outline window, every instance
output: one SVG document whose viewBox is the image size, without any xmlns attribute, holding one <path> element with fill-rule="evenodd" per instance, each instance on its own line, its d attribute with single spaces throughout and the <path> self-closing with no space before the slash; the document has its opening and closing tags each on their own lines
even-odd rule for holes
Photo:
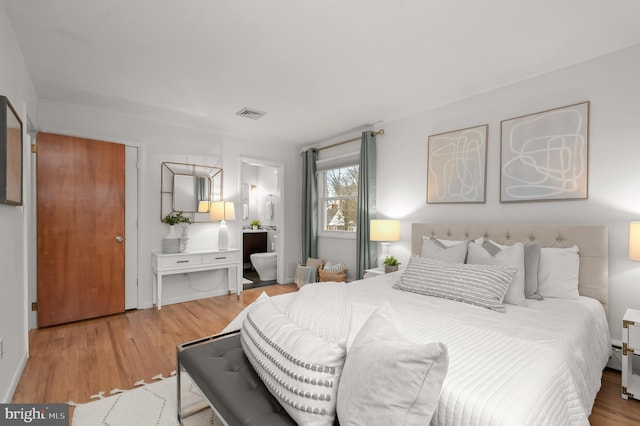
<svg viewBox="0 0 640 426">
<path fill-rule="evenodd" d="M 355 232 L 357 227 L 357 207 L 359 172 L 359 165 L 353 165 L 321 171 L 318 176 L 319 193 L 319 223 L 321 231 Z"/>
</svg>

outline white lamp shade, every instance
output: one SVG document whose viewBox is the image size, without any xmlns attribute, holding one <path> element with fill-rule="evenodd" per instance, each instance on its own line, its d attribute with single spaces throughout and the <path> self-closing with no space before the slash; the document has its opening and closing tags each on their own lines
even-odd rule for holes
<svg viewBox="0 0 640 426">
<path fill-rule="evenodd" d="M 210 208 L 210 202 L 208 201 L 199 201 L 198 208 L 198 213 L 209 212 Z"/>
<path fill-rule="evenodd" d="M 370 220 L 370 241 L 400 241 L 400 222 L 397 220 Z"/>
<path fill-rule="evenodd" d="M 214 201 L 216 202 L 211 202 L 210 215 L 210 219 L 214 221 L 219 221 L 224 220 L 224 201 Z"/>
<path fill-rule="evenodd" d="M 636 261 L 640 261 L 640 222 L 630 222 L 629 233 L 628 253 L 629 259 Z"/>
<path fill-rule="evenodd" d="M 235 220 L 235 210 L 234 203 L 232 202 L 225 202 L 225 220 L 231 221 Z"/>
<path fill-rule="evenodd" d="M 235 208 L 233 202 L 217 201 L 211 202 L 210 215 L 210 219 L 214 221 L 235 220 Z"/>
</svg>

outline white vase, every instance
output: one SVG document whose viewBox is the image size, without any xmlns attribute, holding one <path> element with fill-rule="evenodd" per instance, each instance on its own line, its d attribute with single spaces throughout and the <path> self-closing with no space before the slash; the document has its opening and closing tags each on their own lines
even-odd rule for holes
<svg viewBox="0 0 640 426">
<path fill-rule="evenodd" d="M 180 235 L 177 233 L 175 225 L 170 225 L 168 233 L 163 240 L 163 253 L 180 253 L 181 244 Z"/>
<path fill-rule="evenodd" d="M 184 252 L 188 250 L 188 248 L 190 240 L 189 228 L 189 224 L 183 224 L 182 227 L 182 233 L 180 237 L 181 243 L 181 251 Z"/>
</svg>

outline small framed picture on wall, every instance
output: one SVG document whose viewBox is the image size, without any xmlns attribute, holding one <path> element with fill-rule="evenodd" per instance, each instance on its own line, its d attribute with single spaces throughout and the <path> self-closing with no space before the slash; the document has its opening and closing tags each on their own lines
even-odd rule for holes
<svg viewBox="0 0 640 426">
<path fill-rule="evenodd" d="M 488 124 L 477 126 L 429 136 L 428 141 L 427 176 L 427 203 L 485 203 L 485 191 Z"/>
</svg>

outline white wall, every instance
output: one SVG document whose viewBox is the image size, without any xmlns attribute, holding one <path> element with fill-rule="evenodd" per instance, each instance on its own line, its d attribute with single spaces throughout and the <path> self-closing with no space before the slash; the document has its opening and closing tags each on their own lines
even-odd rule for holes
<svg viewBox="0 0 640 426">
<path fill-rule="evenodd" d="M 27 359 L 27 286 L 28 276 L 27 263 L 27 220 L 31 206 L 29 202 L 30 195 L 26 181 L 23 193 L 24 207 L 9 206 L 0 204 L 0 221 L 3 231 L 0 241 L 0 338 L 3 342 L 4 355 L 0 361 L 0 401 L 9 403 Z M 6 96 L 20 115 L 26 135 L 27 115 L 35 122 L 36 94 L 6 12 L 4 4 L 0 4 L 0 55 L 2 65 L 0 67 L 0 94 Z M 23 175 L 27 180 L 30 174 L 29 142 L 25 139 L 24 147 Z"/>
<path fill-rule="evenodd" d="M 391 244 L 391 253 L 407 262 L 410 251 L 410 222 L 555 223 L 603 224 L 609 226 L 609 267 L 610 301 L 609 320 L 612 339 L 621 339 L 621 317 L 627 307 L 640 308 L 640 264 L 627 259 L 628 222 L 640 219 L 640 55 L 640 45 L 523 81 L 415 115 L 384 123 L 385 135 L 378 137 L 378 217 L 402 219 L 402 242 Z M 500 178 L 500 122 L 505 119 L 590 100 L 589 200 L 502 204 L 499 200 Z M 427 141 L 428 135 L 479 125 L 489 123 L 486 203 L 475 205 L 453 204 L 426 204 L 426 173 Z"/>
<path fill-rule="evenodd" d="M 143 290 L 143 307 L 152 307 L 152 272 L 150 264 L 151 253 L 161 250 L 162 240 L 169 230 L 160 220 L 160 170 L 162 161 L 182 162 L 218 166 L 224 168 L 224 194 L 226 200 L 235 202 L 239 209 L 241 205 L 238 182 L 240 157 L 246 156 L 284 163 L 287 170 L 285 185 L 286 198 L 284 207 L 285 223 L 283 251 L 287 282 L 292 282 L 300 246 L 300 225 L 299 210 L 301 189 L 299 179 L 300 160 L 295 150 L 289 147 L 269 145 L 196 129 L 185 128 L 168 123 L 143 120 L 122 114 L 109 113 L 41 99 L 38 104 L 39 129 L 48 132 L 66 134 L 134 145 L 140 147 L 141 169 L 139 223 L 139 277 Z M 226 276 L 224 270 L 189 274 L 188 280 L 181 275 L 166 277 L 163 281 L 163 300 L 196 293 L 201 290 L 211 291 L 224 290 Z M 217 246 L 218 223 L 198 223 L 190 226 L 190 248 L 209 248 Z M 242 221 L 238 211 L 238 220 L 227 223 L 230 235 L 230 247 L 239 247 Z"/>
</svg>

